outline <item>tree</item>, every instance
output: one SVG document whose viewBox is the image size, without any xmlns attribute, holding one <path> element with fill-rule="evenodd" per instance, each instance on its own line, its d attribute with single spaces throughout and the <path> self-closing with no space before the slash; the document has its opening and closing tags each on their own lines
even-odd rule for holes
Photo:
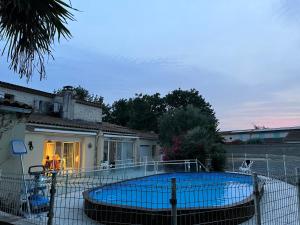
<svg viewBox="0 0 300 225">
<path fill-rule="evenodd" d="M 158 118 L 165 112 L 165 108 L 163 99 L 161 98 L 159 93 L 157 93 L 153 95 L 145 95 L 139 94 L 138 96 L 137 94 L 135 98 L 129 100 L 130 114 L 129 120 L 127 125 L 133 129 L 158 132 Z"/>
<path fill-rule="evenodd" d="M 40 75 L 40 79 L 45 78 L 45 56 L 53 58 L 52 49 L 55 40 L 60 41 L 61 36 L 67 39 L 71 38 L 71 34 L 66 25 L 69 20 L 73 21 L 74 17 L 70 10 L 74 10 L 71 5 L 66 3 L 61 0 L 0 0 L 0 40 L 3 39 L 6 43 L 2 51 L 2 55 L 6 52 L 8 61 L 10 61 L 9 68 L 19 74 L 20 78 L 25 77 L 29 80 L 35 69 Z"/>
<path fill-rule="evenodd" d="M 199 93 L 200 92 L 195 89 L 185 90 L 181 90 L 180 88 L 178 89 L 173 91 L 166 95 L 164 99 L 166 104 L 167 110 L 170 110 L 178 108 L 184 108 L 188 106 L 189 105 L 191 105 L 197 108 L 200 108 L 202 112 L 205 112 L 209 114 L 214 114 L 214 112 L 211 107 L 211 105 L 207 102 L 205 100 Z"/>
<path fill-rule="evenodd" d="M 121 100 L 115 101 L 112 105 L 111 109 L 110 118 L 106 121 L 123 126 L 125 126 L 127 125 L 130 118 L 130 111 L 129 107 L 128 100 L 124 99 L 119 99 Z"/>
<path fill-rule="evenodd" d="M 134 98 L 126 99 L 121 99 L 113 103 L 111 110 L 111 118 L 110 122 L 120 125 L 129 127 L 138 130 L 153 131 L 158 132 L 158 119 L 165 111 L 165 106 L 163 98 L 161 98 L 159 93 L 155 93 L 157 94 L 150 95 L 136 94 Z"/>
<path fill-rule="evenodd" d="M 191 105 L 188 105 L 184 108 L 174 109 L 170 110 L 161 117 L 159 121 L 159 138 L 165 154 L 165 159 L 171 159 L 173 160 L 197 158 L 203 163 L 205 163 L 205 159 L 210 158 L 212 159 L 212 169 L 219 170 L 223 168 L 225 160 L 224 151 L 221 144 L 222 139 L 217 129 L 218 123 L 217 119 L 215 117 L 214 113 L 207 113 L 210 109 L 202 110 L 204 109 L 197 108 Z"/>
<path fill-rule="evenodd" d="M 171 92 L 162 98 L 159 93 L 157 93 L 152 95 L 136 94 L 134 98 L 129 98 L 128 100 L 122 99 L 122 102 L 116 101 L 113 105 L 111 114 L 113 115 L 110 122 L 140 130 L 159 132 L 158 123 L 159 117 L 161 117 L 165 112 L 176 109 L 181 108 L 185 108 L 189 105 L 193 105 L 195 107 L 200 109 L 203 113 L 215 115 L 209 103 L 207 103 L 197 90 L 193 89 L 189 90 L 184 90 L 178 89 Z"/>
</svg>

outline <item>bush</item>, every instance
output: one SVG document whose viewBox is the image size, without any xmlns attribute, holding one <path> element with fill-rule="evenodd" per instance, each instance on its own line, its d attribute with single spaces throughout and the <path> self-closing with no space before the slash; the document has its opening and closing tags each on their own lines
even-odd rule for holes
<svg viewBox="0 0 300 225">
<path fill-rule="evenodd" d="M 222 140 L 217 129 L 217 121 L 213 115 L 208 115 L 197 108 L 189 106 L 185 109 L 178 109 L 170 111 L 163 116 L 160 120 L 160 139 L 165 155 L 164 160 L 176 160 L 193 159 L 197 158 L 201 163 L 205 164 L 206 159 L 211 156 L 212 169 L 219 171 L 223 169 L 225 165 L 225 152 L 221 144 Z"/>
</svg>

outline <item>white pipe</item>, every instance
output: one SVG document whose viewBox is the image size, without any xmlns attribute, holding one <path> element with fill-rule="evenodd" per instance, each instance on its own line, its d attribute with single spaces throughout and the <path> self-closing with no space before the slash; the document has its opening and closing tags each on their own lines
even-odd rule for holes
<svg viewBox="0 0 300 225">
<path fill-rule="evenodd" d="M 135 139 L 140 138 L 136 136 L 132 136 L 120 135 L 106 134 L 105 134 L 104 133 L 104 137 L 119 138 L 128 138 Z"/>
<path fill-rule="evenodd" d="M 49 129 L 43 128 L 34 128 L 34 131 L 39 132 L 57 133 L 66 134 L 73 134 L 84 135 L 95 136 L 98 134 L 95 132 L 86 132 L 80 131 L 64 130 Z"/>
</svg>

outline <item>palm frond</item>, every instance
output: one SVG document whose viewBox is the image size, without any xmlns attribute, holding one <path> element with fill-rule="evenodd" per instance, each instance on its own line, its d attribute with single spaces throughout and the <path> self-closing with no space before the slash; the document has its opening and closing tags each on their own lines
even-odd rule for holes
<svg viewBox="0 0 300 225">
<path fill-rule="evenodd" d="M 56 40 L 60 41 L 61 37 L 68 39 L 72 37 L 71 33 L 66 26 L 69 20 L 74 21 L 74 16 L 71 12 L 71 10 L 75 10 L 71 5 L 66 3 L 61 0 L 0 0 L 0 38 L 6 41 L 2 54 L 7 53 L 7 59 L 10 63 L 9 67 L 22 77 L 30 78 L 35 70 L 37 70 L 40 76 L 40 80 L 44 78 L 46 74 L 45 69 L 45 57 L 53 57 L 52 52 L 52 46 Z"/>
</svg>

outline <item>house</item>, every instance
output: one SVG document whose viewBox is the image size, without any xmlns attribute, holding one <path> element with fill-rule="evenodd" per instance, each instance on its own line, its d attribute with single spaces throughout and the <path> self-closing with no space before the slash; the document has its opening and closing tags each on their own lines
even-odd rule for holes
<svg viewBox="0 0 300 225">
<path fill-rule="evenodd" d="M 138 161 L 159 159 L 160 153 L 157 134 L 149 132 L 143 132 L 101 121 L 103 117 L 101 106 L 95 103 L 79 100 L 74 95 L 70 86 L 65 86 L 63 90 L 62 94 L 55 94 L 12 84 L 0 81 L 0 99 L 9 102 L 21 102 L 30 107 L 32 111 L 23 124 L 23 129 L 16 128 L 22 134 L 17 138 L 24 140 L 29 152 L 23 157 L 25 171 L 32 165 L 45 164 L 48 162 L 58 162 L 59 165 L 55 165 L 58 169 L 79 170 L 85 170 L 92 169 L 101 165 L 101 162 L 107 162 L 112 165 L 137 162 Z M 13 137 L 7 139 L 13 139 Z"/>
<path fill-rule="evenodd" d="M 28 105 L 24 104 L 14 101 L 7 101 L 3 99 L 0 99 L 0 175 L 3 173 L 11 173 L 18 174 L 22 173 L 22 169 L 21 165 L 20 158 L 12 155 L 11 150 L 11 141 L 18 139 L 24 139 L 25 137 L 26 120 L 32 111 L 32 108 Z"/>
<path fill-rule="evenodd" d="M 257 142 L 262 143 L 300 143 L 300 129 L 299 125 L 294 127 L 269 128 L 253 129 L 241 130 L 225 131 L 221 132 L 222 137 L 223 136 L 225 143 L 230 144 L 239 144 L 248 142 L 249 143 L 253 142 L 253 143 Z"/>
</svg>

